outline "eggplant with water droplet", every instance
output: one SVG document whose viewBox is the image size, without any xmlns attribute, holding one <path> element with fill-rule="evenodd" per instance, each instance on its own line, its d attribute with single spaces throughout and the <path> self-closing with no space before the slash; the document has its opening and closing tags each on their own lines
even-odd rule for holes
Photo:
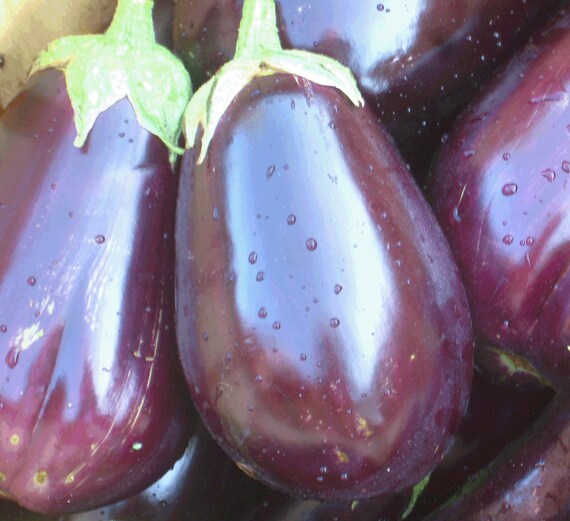
<svg viewBox="0 0 570 521">
<path fill-rule="evenodd" d="M 169 150 L 163 141 L 139 125 L 130 99 L 121 99 L 100 114 L 85 143 L 77 148 L 74 112 L 61 72 L 49 70 L 35 73 L 25 91 L 8 107 L 0 122 L 0 353 L 0 489 L 3 495 L 33 510 L 49 513 L 83 510 L 124 498 L 142 490 L 164 474 L 185 449 L 194 417 L 178 362 L 174 326 L 174 225 L 177 179 L 169 165 Z M 138 23 L 138 31 L 152 30 L 149 2 L 131 3 L 146 23 Z M 122 0 L 118 4 L 126 9 L 128 3 Z"/>
<path fill-rule="evenodd" d="M 447 236 L 458 263 L 470 301 L 474 326 L 480 348 L 481 365 L 490 373 L 507 381 L 527 379 L 529 374 L 556 388 L 563 388 L 570 380 L 570 208 L 569 204 L 570 174 L 570 12 L 566 12 L 546 30 L 538 34 L 525 50 L 518 54 L 481 94 L 478 100 L 461 117 L 447 144 L 443 145 L 433 167 L 428 188 L 434 209 Z"/>
<path fill-rule="evenodd" d="M 417 178 L 424 180 L 430 162 L 443 134 L 448 130 L 456 117 L 500 64 L 522 45 L 555 7 L 559 0 L 448 0 L 444 1 L 422 0 L 404 2 L 391 0 L 348 2 L 344 0 L 277 0 L 280 32 L 285 47 L 310 50 L 336 58 L 353 71 L 370 106 L 395 138 L 399 148 Z M 201 83 L 214 74 L 219 67 L 233 56 L 243 0 L 180 0 L 176 3 L 174 31 L 175 50 L 188 67 L 195 82 Z"/>
<path fill-rule="evenodd" d="M 194 402 L 213 435 L 244 470 L 285 493 L 332 501 L 347 501 L 403 491 L 421 480 L 441 459 L 464 412 L 472 374 L 472 344 L 470 320 L 462 284 L 442 232 L 392 142 L 368 109 L 358 106 L 359 96 L 342 66 L 314 55 L 282 50 L 276 34 L 274 3 L 247 0 L 235 59 L 193 96 L 185 116 L 187 138 L 200 127 L 193 150 L 187 152 L 182 164 L 176 223 L 177 265 L 177 331 L 181 358 Z M 300 65 L 302 73 L 339 87 L 325 86 L 283 69 Z M 235 96 L 224 89 L 241 81 L 243 86 Z M 212 132 L 209 118 L 220 116 Z M 249 80 L 240 75 L 253 71 Z M 196 125 L 198 114 L 205 126 Z"/>
<path fill-rule="evenodd" d="M 172 468 L 153 484 L 139 494 L 109 505 L 85 512 L 54 516 L 46 516 L 25 510 L 13 503 L 4 501 L 0 502 L 0 519 L 8 521 L 201 521 L 235 521 L 243 509 L 247 508 L 256 501 L 262 489 L 270 490 L 254 482 L 238 469 L 215 442 L 202 424 L 198 423 L 185 451 Z"/>
<path fill-rule="evenodd" d="M 462 494 L 455 497 L 440 509 L 428 517 L 423 521 L 486 521 L 490 520 L 513 521 L 567 521 L 570 517 L 570 395 L 567 390 L 558 394 L 537 421 L 526 434 L 514 443 L 467 485 Z"/>
</svg>

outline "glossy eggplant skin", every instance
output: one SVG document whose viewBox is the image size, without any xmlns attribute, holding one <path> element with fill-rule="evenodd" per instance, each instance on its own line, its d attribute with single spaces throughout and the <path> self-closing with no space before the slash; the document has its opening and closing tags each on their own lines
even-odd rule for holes
<svg viewBox="0 0 570 521">
<path fill-rule="evenodd" d="M 424 521 L 450 521 L 460 519 L 464 521 L 485 521 L 493 519 L 508 521 L 567 521 L 570 517 L 570 395 L 567 390 L 558 393 L 547 409 L 527 433 L 497 458 L 487 470 L 487 475 L 468 493 L 427 517 Z"/>
<path fill-rule="evenodd" d="M 163 474 L 184 451 L 194 418 L 177 357 L 174 327 L 174 210 L 178 179 L 170 169 L 167 150 L 159 140 L 139 127 L 129 101 L 119 101 L 99 117 L 83 149 L 74 147 L 75 130 L 72 110 L 60 72 L 49 71 L 36 74 L 29 87 L 10 106 L 0 122 L 0 353 L 0 467 L 2 492 L 29 509 L 45 512 L 78 511 L 119 500 L 145 488 Z"/>
<path fill-rule="evenodd" d="M 395 139 L 401 152 L 418 179 L 424 179 L 433 154 L 440 143 L 441 137 L 497 66 L 521 46 L 555 7 L 559 0 L 419 0 L 404 2 L 397 0 L 347 2 L 343 0 L 277 0 L 281 37 L 285 47 L 304 49 L 328 55 L 340 61 L 353 71 L 370 106 Z M 174 39 L 176 52 L 186 63 L 196 84 L 204 81 L 233 56 L 242 4 L 242 0 L 179 0 L 175 7 Z"/>
<path fill-rule="evenodd" d="M 474 327 L 481 344 L 512 352 L 525 358 L 557 388 L 570 381 L 570 302 L 567 297 L 570 287 L 570 214 L 568 200 L 570 177 L 570 106 L 568 102 L 570 89 L 570 12 L 568 12 L 511 61 L 463 115 L 435 161 L 428 185 L 430 199 L 458 262 L 471 304 Z"/>
<path fill-rule="evenodd" d="M 419 498 L 407 521 L 420 521 L 442 504 L 468 482 L 477 472 L 490 463 L 509 445 L 524 435 L 546 408 L 553 398 L 554 393 L 550 388 L 520 390 L 503 386 L 492 382 L 478 371 L 475 370 L 468 408 L 455 435 L 451 446 L 441 464 L 431 475 L 429 482 Z"/>
<path fill-rule="evenodd" d="M 203 425 L 198 423 L 183 454 L 170 470 L 143 492 L 114 504 L 81 513 L 73 513 L 62 516 L 46 516 L 25 510 L 11 502 L 0 502 L 0 518 L 4 521 L 208 521 L 236 521 L 244 509 L 249 509 L 265 495 L 276 494 L 269 489 L 253 481 L 237 468 L 212 438 Z"/>
<path fill-rule="evenodd" d="M 353 107 L 339 91 L 279 75 L 253 81 L 232 103 L 218 127 L 204 162 L 196 167 L 191 151 L 182 163 L 176 227 L 177 261 L 177 331 L 181 358 L 194 402 L 214 437 L 244 468 L 265 482 L 292 495 L 339 501 L 401 491 L 419 480 L 439 462 L 465 410 L 472 370 L 472 343 L 470 322 L 462 284 L 441 231 L 391 141 L 367 109 Z"/>
</svg>

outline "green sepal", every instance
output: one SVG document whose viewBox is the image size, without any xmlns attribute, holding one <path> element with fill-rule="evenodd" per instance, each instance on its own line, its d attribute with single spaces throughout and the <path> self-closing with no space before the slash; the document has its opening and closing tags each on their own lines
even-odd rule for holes
<svg viewBox="0 0 570 521">
<path fill-rule="evenodd" d="M 57 68 L 64 72 L 67 90 L 74 112 L 74 118 L 77 134 L 74 145 L 79 147 L 83 145 L 98 116 L 118 101 L 127 97 L 133 108 L 140 126 L 158 137 L 170 149 L 172 162 L 174 155 L 184 153 L 178 144 L 182 128 L 182 116 L 191 96 L 191 82 L 188 74 L 180 61 L 166 48 L 156 43 L 152 26 L 152 1 L 120 0 L 112 25 L 104 35 L 68 36 L 54 41 L 35 60 L 29 75 L 47 68 Z M 137 23 L 140 19 L 140 26 L 137 32 Z"/>
<path fill-rule="evenodd" d="M 330 57 L 300 50 L 285 50 L 281 48 L 277 35 L 277 29 L 271 9 L 276 9 L 273 0 L 245 0 L 239 38 L 235 58 L 221 67 L 215 75 L 197 91 L 190 101 L 184 115 L 184 131 L 188 148 L 194 147 L 198 130 L 201 126 L 203 130 L 200 146 L 200 152 L 197 163 L 203 162 L 209 146 L 221 118 L 235 97 L 255 78 L 283 73 L 295 76 L 320 85 L 338 88 L 357 106 L 362 106 L 364 102 L 352 72 L 346 67 Z"/>
<path fill-rule="evenodd" d="M 431 476 L 431 472 L 422 479 L 422 480 L 415 485 L 412 490 L 412 495 L 409 501 L 406 509 L 402 515 L 400 519 L 405 520 L 412 513 L 415 506 L 419 498 L 427 486 L 429 482 Z"/>
</svg>

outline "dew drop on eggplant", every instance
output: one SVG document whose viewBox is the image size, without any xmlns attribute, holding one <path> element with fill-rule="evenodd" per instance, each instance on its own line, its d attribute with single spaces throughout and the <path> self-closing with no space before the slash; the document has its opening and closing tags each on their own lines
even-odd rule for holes
<svg viewBox="0 0 570 521">
<path fill-rule="evenodd" d="M 541 174 L 548 182 L 552 182 L 554 181 L 556 177 L 556 173 L 551 169 L 544 169 Z"/>
<path fill-rule="evenodd" d="M 513 183 L 506 183 L 502 188 L 502 194 L 505 196 L 510 196 L 514 195 L 518 191 L 518 187 L 517 184 Z"/>
<path fill-rule="evenodd" d="M 8 352 L 5 359 L 6 363 L 7 364 L 9 368 L 14 369 L 17 365 L 19 359 L 20 349 L 16 346 L 12 346 Z"/>
<path fill-rule="evenodd" d="M 306 246 L 307 250 L 311 251 L 315 251 L 317 248 L 317 241 L 313 238 L 309 238 L 306 242 Z"/>
</svg>

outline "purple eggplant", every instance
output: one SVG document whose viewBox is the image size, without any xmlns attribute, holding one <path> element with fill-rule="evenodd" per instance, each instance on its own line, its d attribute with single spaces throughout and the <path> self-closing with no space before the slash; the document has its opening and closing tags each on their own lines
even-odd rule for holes
<svg viewBox="0 0 570 521">
<path fill-rule="evenodd" d="M 539 419 L 521 439 L 509 446 L 507 450 L 488 467 L 481 472 L 466 488 L 463 495 L 453 499 L 443 507 L 425 519 L 425 521 L 487 521 L 491 520 L 510 521 L 567 521 L 570 517 L 570 395 L 567 390 L 559 393 Z"/>
<path fill-rule="evenodd" d="M 82 147 L 75 146 L 77 120 L 60 71 L 45 71 L 35 74 L 26 90 L 10 105 L 0 121 L 0 352 L 0 487 L 2 494 L 33 510 L 50 513 L 81 510 L 112 502 L 140 491 L 160 477 L 182 453 L 196 419 L 188 399 L 177 356 L 174 326 L 174 209 L 178 180 L 169 165 L 169 150 L 163 141 L 140 126 L 129 98 L 118 101 L 101 113 Z M 151 2 L 133 2 L 144 22 L 136 29 L 152 33 Z M 119 9 L 127 9 L 127 1 L 120 0 Z M 68 88 L 75 87 L 68 76 Z"/>
<path fill-rule="evenodd" d="M 197 521 L 235 521 L 245 509 L 250 510 L 263 494 L 268 495 L 274 492 L 253 481 L 237 468 L 213 440 L 203 425 L 198 424 L 184 453 L 171 469 L 157 481 L 141 493 L 112 505 L 97 508 L 88 512 L 68 514 L 64 516 L 46 516 L 25 510 L 10 502 L 0 502 L 0 518 L 4 521 Z"/>
<path fill-rule="evenodd" d="M 421 494 L 407 521 L 421 521 L 424 517 L 454 494 L 475 474 L 497 457 L 506 446 L 520 438 L 533 424 L 553 398 L 554 392 L 548 388 L 528 390 L 513 389 L 495 384 L 476 371 L 473 379 L 468 409 L 454 437 L 452 444 L 440 466 L 431 475 L 428 484 Z"/>
<path fill-rule="evenodd" d="M 388 0 L 349 2 L 345 0 L 278 0 L 280 31 L 285 47 L 311 50 L 336 58 L 353 71 L 370 106 L 395 138 L 399 148 L 417 176 L 423 178 L 441 137 L 493 70 L 521 46 L 553 9 L 559 0 L 450 0 L 444 1 L 422 0 L 406 2 Z M 175 49 L 188 66 L 195 82 L 201 83 L 214 74 L 219 67 L 233 56 L 243 0 L 178 0 L 175 9 Z"/>
<path fill-rule="evenodd" d="M 367 109 L 355 106 L 341 89 L 319 85 L 292 73 L 267 74 L 281 65 L 303 63 L 302 72 L 313 74 L 312 54 L 283 51 L 266 18 L 275 17 L 273 1 L 246 2 L 237 57 L 193 97 L 185 116 L 187 137 L 196 126 L 188 121 L 205 101 L 206 114 L 221 115 L 213 132 L 207 122 L 194 148 L 183 159 L 177 213 L 177 331 L 182 362 L 194 402 L 214 437 L 244 470 L 285 493 L 332 501 L 347 501 L 403 491 L 421 480 L 440 461 L 466 408 L 472 369 L 471 327 L 464 291 L 443 234 L 390 139 Z M 219 110 L 216 86 L 222 86 L 221 99 L 231 100 L 227 111 Z M 245 86 L 235 97 L 224 88 L 242 82 Z M 241 71 L 252 71 L 253 80 L 241 78 Z"/>
<path fill-rule="evenodd" d="M 501 366 L 488 361 L 496 358 L 488 353 L 512 353 L 513 367 L 537 374 L 557 389 L 570 381 L 570 260 L 570 212 L 569 208 L 570 172 L 570 12 L 564 14 L 511 61 L 462 116 L 446 144 L 442 148 L 432 170 L 429 186 L 430 199 L 458 262 L 471 305 L 474 325 L 486 369 L 502 371 Z"/>
</svg>

